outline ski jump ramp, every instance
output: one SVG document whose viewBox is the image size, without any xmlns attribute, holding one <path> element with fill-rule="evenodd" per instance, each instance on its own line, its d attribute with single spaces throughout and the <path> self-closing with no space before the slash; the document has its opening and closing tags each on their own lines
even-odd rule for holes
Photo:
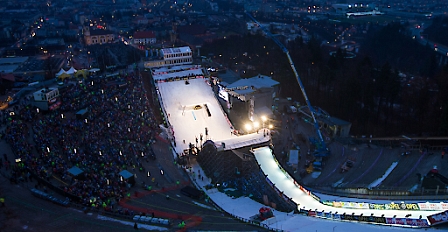
<svg viewBox="0 0 448 232">
<path fill-rule="evenodd" d="M 263 172 L 275 186 L 277 188 L 298 205 L 298 210 L 310 210 L 316 212 L 330 212 L 340 214 L 353 215 L 360 215 L 369 216 L 373 215 L 377 217 L 394 218 L 404 218 L 421 219 L 426 220 L 427 216 L 441 213 L 447 209 L 431 210 L 412 210 L 370 209 L 369 206 L 370 203 L 378 203 L 378 201 L 368 200 L 363 199 L 345 198 L 342 203 L 353 203 L 353 207 L 336 207 L 324 204 L 317 200 L 316 196 L 296 183 L 287 173 L 283 172 L 269 147 L 262 147 L 253 150 L 254 155 Z M 420 209 L 424 205 L 432 203 L 421 202 L 421 206 L 417 202 L 410 205 L 419 205 Z M 396 202 L 399 204 L 405 202 Z M 330 195 L 329 198 L 333 198 Z"/>
</svg>

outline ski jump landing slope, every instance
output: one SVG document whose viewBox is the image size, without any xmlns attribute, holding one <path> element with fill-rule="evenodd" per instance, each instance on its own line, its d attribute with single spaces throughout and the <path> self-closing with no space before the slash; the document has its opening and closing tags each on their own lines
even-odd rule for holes
<svg viewBox="0 0 448 232">
<path fill-rule="evenodd" d="M 201 133 L 203 137 L 202 143 L 208 140 L 212 140 L 219 149 L 227 150 L 258 144 L 269 141 L 269 136 L 264 136 L 263 133 L 258 134 L 254 133 L 246 135 L 237 136 L 233 134 L 234 128 L 224 113 L 207 79 L 201 78 L 193 78 L 188 80 L 188 85 L 185 80 L 162 82 L 158 82 L 157 85 L 159 92 L 159 98 L 165 110 L 165 115 L 171 126 L 171 139 L 175 141 L 173 145 L 178 154 L 189 148 L 189 143 L 196 145 L 200 145 L 196 142 L 196 138 L 200 141 Z M 206 135 L 205 129 L 206 127 L 209 135 Z M 226 148 L 222 147 L 223 142 Z"/>
<path fill-rule="evenodd" d="M 297 204 L 300 209 L 306 209 L 329 212 L 338 212 L 340 215 L 345 213 L 349 215 L 353 213 L 357 215 L 363 214 L 364 215 L 369 215 L 380 216 L 384 214 L 384 217 L 394 217 L 395 214 L 397 218 L 405 218 L 407 214 L 411 214 L 411 218 L 419 218 L 420 214 L 424 218 L 430 215 L 433 215 L 444 211 L 427 211 L 421 210 L 417 211 L 405 210 L 387 210 L 365 209 L 358 209 L 338 208 L 322 204 L 311 196 L 307 194 L 296 186 L 293 181 L 286 176 L 279 167 L 269 147 L 262 147 L 260 148 L 254 149 L 254 155 L 262 170 L 281 192 L 282 190 L 285 195 L 291 198 Z M 359 199 L 351 199 L 352 202 L 366 202 L 365 200 Z"/>
</svg>

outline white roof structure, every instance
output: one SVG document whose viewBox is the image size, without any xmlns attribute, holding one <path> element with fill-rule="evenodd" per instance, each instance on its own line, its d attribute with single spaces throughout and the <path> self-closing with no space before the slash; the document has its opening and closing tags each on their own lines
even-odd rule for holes
<svg viewBox="0 0 448 232">
<path fill-rule="evenodd" d="M 190 47 L 186 46 L 182 47 L 168 48 L 165 48 L 161 49 L 162 53 L 165 54 L 176 54 L 180 53 L 191 52 L 191 51 Z"/>
<path fill-rule="evenodd" d="M 67 71 L 66 72 L 66 73 L 71 75 L 77 72 L 77 70 L 73 67 L 72 67 Z"/>
<path fill-rule="evenodd" d="M 230 90 L 237 89 L 251 88 L 252 86 L 256 89 L 271 87 L 275 86 L 276 85 L 280 83 L 276 81 L 271 78 L 271 77 L 263 75 L 257 75 L 257 76 L 250 78 L 245 79 L 241 79 L 225 87 Z"/>
<path fill-rule="evenodd" d="M 63 73 L 67 73 L 65 70 L 61 68 L 61 69 L 57 74 L 56 72 L 56 77 L 57 77 L 63 74 Z"/>
</svg>

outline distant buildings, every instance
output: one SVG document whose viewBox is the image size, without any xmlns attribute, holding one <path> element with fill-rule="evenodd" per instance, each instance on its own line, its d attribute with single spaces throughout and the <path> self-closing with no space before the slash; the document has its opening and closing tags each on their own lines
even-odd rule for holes
<svg viewBox="0 0 448 232">
<path fill-rule="evenodd" d="M 147 68 L 159 67 L 170 66 L 188 64 L 192 64 L 193 60 L 192 55 L 192 50 L 187 46 L 183 47 L 167 48 L 161 49 L 158 53 L 162 59 L 158 59 L 145 62 L 144 66 Z"/>
<path fill-rule="evenodd" d="M 154 32 L 152 31 L 137 31 L 139 32 L 135 32 L 133 36 L 133 43 L 138 45 L 142 45 L 155 44 L 157 40 L 156 41 L 156 36 Z"/>
<path fill-rule="evenodd" d="M 105 44 L 114 42 L 115 38 L 115 36 L 113 32 L 112 31 L 99 29 L 95 30 L 90 30 L 90 28 L 89 27 L 85 27 L 83 33 L 84 31 L 84 41 L 87 46 L 97 44 Z"/>
</svg>

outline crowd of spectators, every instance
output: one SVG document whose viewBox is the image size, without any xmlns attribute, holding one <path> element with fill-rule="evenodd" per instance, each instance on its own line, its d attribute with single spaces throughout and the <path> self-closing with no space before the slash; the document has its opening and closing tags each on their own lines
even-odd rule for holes
<svg viewBox="0 0 448 232">
<path fill-rule="evenodd" d="M 75 197 L 78 202 L 88 206 L 109 208 L 121 198 L 125 197 L 129 194 L 130 183 L 119 174 L 122 170 L 127 170 L 134 174 L 136 170 L 145 171 L 141 162 L 147 162 L 151 144 L 158 129 L 152 109 L 149 105 L 140 75 L 124 74 L 118 77 L 109 78 L 86 79 L 82 82 L 78 82 L 60 96 L 61 105 L 59 109 L 47 112 L 40 111 L 36 108 L 29 105 L 22 107 L 15 115 L 8 118 L 5 136 L 7 143 L 11 145 L 17 160 L 12 166 L 12 182 L 20 178 L 29 178 L 31 173 L 39 178 L 53 183 L 67 193 Z M 84 171 L 77 176 L 71 175 L 68 170 L 75 166 Z M 76 113 L 85 108 L 88 113 L 80 115 Z"/>
</svg>

